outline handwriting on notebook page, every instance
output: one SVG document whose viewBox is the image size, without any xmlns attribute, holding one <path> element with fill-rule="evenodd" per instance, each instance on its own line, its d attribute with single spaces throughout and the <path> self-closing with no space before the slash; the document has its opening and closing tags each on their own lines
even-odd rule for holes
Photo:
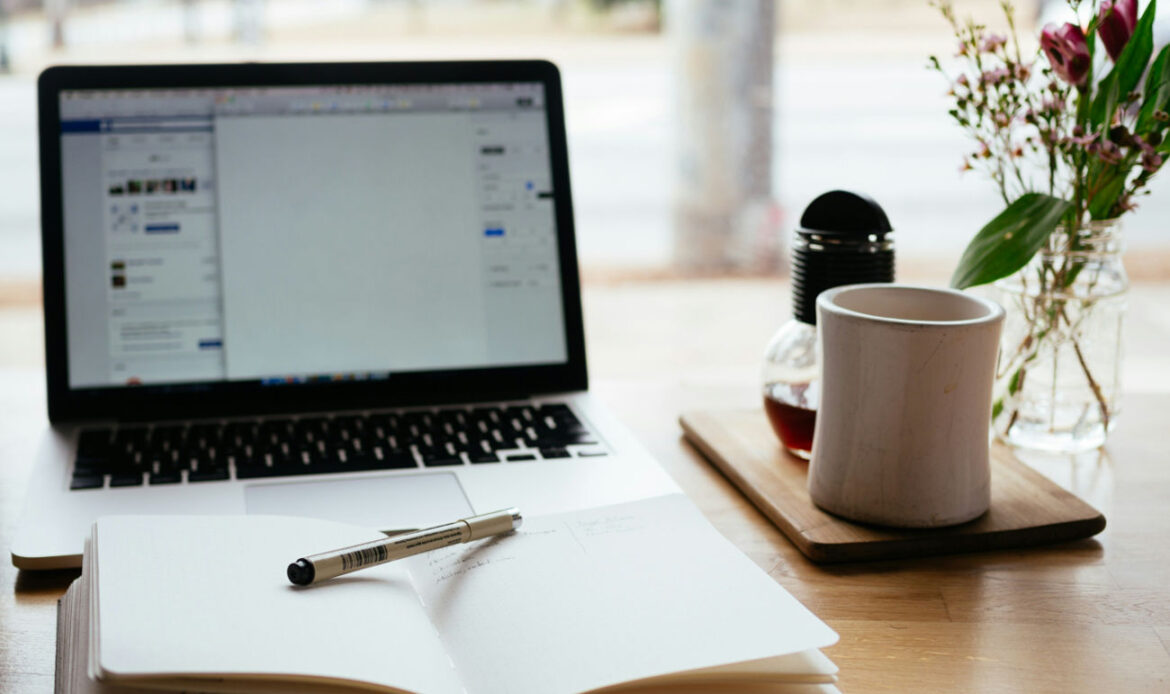
<svg viewBox="0 0 1170 694">
<path fill-rule="evenodd" d="M 441 550 L 432 553 L 432 557 L 428 560 L 427 565 L 430 570 L 433 581 L 437 584 L 441 584 L 490 565 L 495 565 L 516 560 L 516 555 L 490 556 L 478 556 L 472 553 L 467 553 L 456 550 Z"/>
<path fill-rule="evenodd" d="M 537 560 L 559 554 L 589 555 L 592 541 L 603 541 L 646 531 L 650 527 L 647 519 L 636 514 L 609 514 L 602 516 L 551 523 L 547 525 L 535 523 L 512 534 L 491 539 L 478 544 L 455 546 L 434 551 L 426 555 L 421 563 L 434 584 L 438 585 L 486 568 L 521 559 Z"/>
<path fill-rule="evenodd" d="M 513 562 L 522 557 L 527 557 L 540 548 L 525 547 L 548 536 L 557 534 L 556 528 L 530 531 L 520 531 L 507 535 L 492 538 L 468 545 L 456 545 L 433 551 L 424 555 L 420 555 L 421 563 L 435 585 L 439 585 L 451 580 L 490 566 Z"/>
<path fill-rule="evenodd" d="M 583 538 L 589 538 L 631 533 L 645 530 L 648 526 L 647 520 L 643 517 L 631 514 L 614 514 L 599 517 L 572 521 L 572 529 Z"/>
</svg>

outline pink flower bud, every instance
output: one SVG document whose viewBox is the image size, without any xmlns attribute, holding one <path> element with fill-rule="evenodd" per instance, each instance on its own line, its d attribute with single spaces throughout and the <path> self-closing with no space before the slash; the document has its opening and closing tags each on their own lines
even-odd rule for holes
<svg viewBox="0 0 1170 694">
<path fill-rule="evenodd" d="M 997 85 L 1002 83 L 1010 77 L 1009 71 L 1003 67 L 999 67 L 981 73 L 980 78 L 981 83 L 989 85 Z"/>
<path fill-rule="evenodd" d="M 1091 60 L 1084 33 L 1079 26 L 1070 23 L 1066 23 L 1058 28 L 1053 24 L 1046 24 L 1041 31 L 1041 46 L 1052 68 L 1060 78 L 1071 84 L 1081 86 L 1085 81 Z"/>
<path fill-rule="evenodd" d="M 1100 7 L 1098 29 L 1098 33 L 1111 59 L 1116 62 L 1129 39 L 1135 30 L 1137 19 L 1137 0 L 1103 0 Z"/>
<path fill-rule="evenodd" d="M 980 45 L 980 51 L 986 53 L 991 53 L 1000 47 L 1006 44 L 1007 40 L 1005 36 L 993 33 L 984 38 Z"/>
<path fill-rule="evenodd" d="M 1108 141 L 1104 141 L 1100 145 L 1096 152 L 1099 159 L 1104 163 L 1108 165 L 1115 165 L 1120 163 L 1122 158 L 1122 153 L 1120 149 L 1115 143 Z"/>
</svg>

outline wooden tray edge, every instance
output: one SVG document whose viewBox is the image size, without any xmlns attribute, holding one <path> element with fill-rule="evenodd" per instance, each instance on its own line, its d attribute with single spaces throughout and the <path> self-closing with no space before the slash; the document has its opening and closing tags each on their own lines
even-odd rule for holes
<svg viewBox="0 0 1170 694">
<path fill-rule="evenodd" d="M 825 543 L 809 540 L 802 543 L 794 543 L 806 557 L 818 564 L 832 564 L 877 561 L 973 553 L 1037 547 L 1087 539 L 1101 532 L 1107 523 L 1105 517 L 1100 514 L 1092 518 L 1075 520 L 1054 524 L 1032 526 L 1031 528 L 986 533 L 975 535 L 956 535 L 939 532 L 935 540 L 927 542 L 928 549 L 922 549 L 922 545 L 912 548 L 910 539 L 884 541 L 880 543 Z M 1040 528 L 1046 528 L 1053 534 L 1043 539 L 1018 539 L 1022 535 Z M 916 542 L 922 543 L 922 538 L 914 538 Z"/>
<path fill-rule="evenodd" d="M 865 562 L 970 553 L 1043 546 L 1090 538 L 1104 530 L 1107 521 L 1102 513 L 1079 497 L 1064 489 L 1022 462 L 1016 461 L 1023 473 L 1038 483 L 1048 486 L 1081 504 L 1090 515 L 1078 519 L 1024 529 L 1008 530 L 971 535 L 948 534 L 944 529 L 923 531 L 923 535 L 913 538 L 887 540 L 880 543 L 826 543 L 812 540 L 788 521 L 772 502 L 748 484 L 740 472 L 707 443 L 697 430 L 702 419 L 712 416 L 710 411 L 696 410 L 681 413 L 678 418 L 685 439 L 764 515 L 769 519 L 802 554 L 815 563 L 824 564 Z M 1037 528 L 1047 528 L 1052 534 L 1049 538 L 1020 540 L 1019 536 Z M 929 542 L 930 549 L 925 551 L 909 545 L 937 533 L 936 542 Z"/>
</svg>

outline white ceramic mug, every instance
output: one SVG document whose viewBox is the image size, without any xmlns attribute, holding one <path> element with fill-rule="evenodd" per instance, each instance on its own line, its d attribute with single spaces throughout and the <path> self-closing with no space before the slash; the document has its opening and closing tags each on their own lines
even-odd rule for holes
<svg viewBox="0 0 1170 694">
<path fill-rule="evenodd" d="M 953 290 L 889 284 L 864 284 L 838 287 L 821 293 L 816 302 L 821 353 L 821 400 L 817 415 L 809 474 L 809 496 L 821 508 L 851 520 L 900 527 L 939 527 L 967 522 L 986 512 L 990 503 L 989 437 L 992 386 L 1004 311 L 998 304 Z"/>
</svg>

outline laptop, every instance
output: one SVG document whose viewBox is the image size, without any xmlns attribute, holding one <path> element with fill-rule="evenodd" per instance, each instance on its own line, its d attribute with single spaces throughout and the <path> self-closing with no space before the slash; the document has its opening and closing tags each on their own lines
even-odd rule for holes
<svg viewBox="0 0 1170 694">
<path fill-rule="evenodd" d="M 389 531 L 423 527 L 512 505 L 536 515 L 678 492 L 677 486 L 624 428 L 589 395 L 560 80 L 556 66 L 544 61 L 53 67 L 39 77 L 39 106 L 48 417 L 12 556 L 14 565 L 31 570 L 78 566 L 89 525 L 102 514 L 286 514 L 339 520 Z"/>
</svg>

